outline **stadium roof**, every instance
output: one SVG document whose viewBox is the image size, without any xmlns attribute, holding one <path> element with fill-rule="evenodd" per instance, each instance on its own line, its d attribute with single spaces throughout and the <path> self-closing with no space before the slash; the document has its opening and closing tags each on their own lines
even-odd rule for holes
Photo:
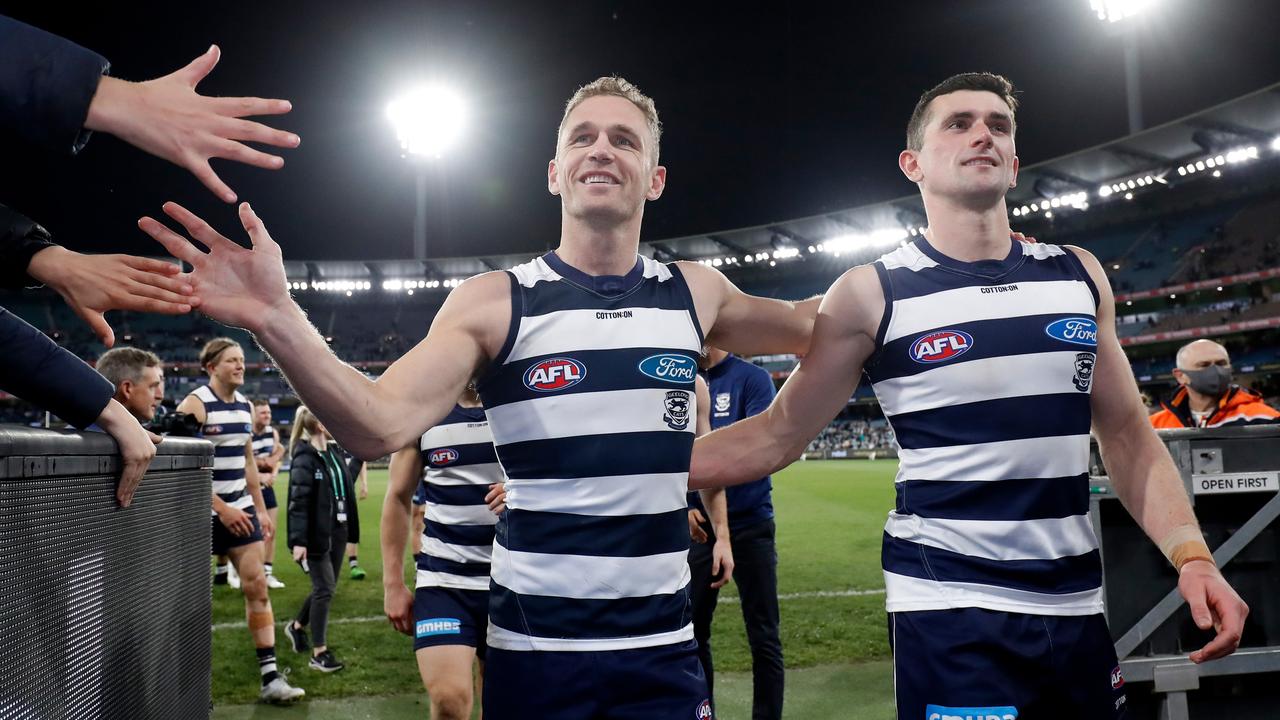
<svg viewBox="0 0 1280 720">
<path fill-rule="evenodd" d="M 1016 217 L 1053 212 L 1079 212 L 1125 199 L 1126 192 L 1201 180 L 1199 172 L 1232 162 L 1275 159 L 1280 153 L 1280 89 L 1280 83 L 1148 130 L 1021 169 L 1018 186 L 1008 196 L 1009 211 Z M 796 259 L 825 249 L 850 252 L 877 246 L 889 247 L 918 232 L 926 222 L 920 197 L 914 194 L 889 201 L 763 225 L 724 230 L 641 243 L 641 253 L 665 261 L 683 259 L 730 265 L 742 262 Z M 510 268 L 540 253 L 523 253 L 408 261 L 287 261 L 288 280 L 295 283 L 365 281 L 373 288 L 388 280 L 435 283 L 415 287 L 447 288 L 472 275 L 491 270 Z"/>
</svg>

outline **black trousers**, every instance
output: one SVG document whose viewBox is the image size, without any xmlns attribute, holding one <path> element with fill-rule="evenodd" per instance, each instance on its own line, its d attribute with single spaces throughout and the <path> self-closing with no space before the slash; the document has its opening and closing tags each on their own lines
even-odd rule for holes
<svg viewBox="0 0 1280 720">
<path fill-rule="evenodd" d="M 783 654 L 779 634 L 779 606 L 777 592 L 775 522 L 771 519 L 744 528 L 730 537 L 735 563 L 733 581 L 738 586 L 742 613 L 752 657 L 753 689 L 753 720 L 779 720 L 782 715 L 784 688 Z M 699 656 L 714 704 L 714 672 L 710 640 L 712 620 L 717 605 L 719 590 L 710 588 L 713 535 L 706 544 L 693 543 L 689 555 L 691 573 L 694 628 Z"/>
<path fill-rule="evenodd" d="M 308 564 L 312 590 L 305 599 L 296 617 L 298 624 L 304 627 L 310 625 L 312 629 L 312 639 L 315 646 L 327 645 L 327 628 L 331 603 L 344 559 L 345 546 L 347 542 L 346 524 L 336 524 L 329 552 L 317 554 L 308 553 Z"/>
</svg>

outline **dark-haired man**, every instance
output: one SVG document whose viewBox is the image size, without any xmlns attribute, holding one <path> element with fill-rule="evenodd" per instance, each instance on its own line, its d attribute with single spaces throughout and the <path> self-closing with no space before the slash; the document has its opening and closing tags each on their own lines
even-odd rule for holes
<svg viewBox="0 0 1280 720">
<path fill-rule="evenodd" d="M 1100 559 L 1089 521 L 1087 471 L 1090 427 L 1097 435 L 1118 495 L 1180 573 L 1179 587 L 1197 625 L 1218 635 L 1189 658 L 1199 663 L 1232 653 L 1239 641 L 1247 608 L 1215 567 L 1171 458 L 1152 432 L 1114 329 L 1114 300 L 1098 260 L 1081 248 L 1012 243 L 1004 195 L 1017 181 L 1013 90 L 1007 79 L 982 72 L 954 76 L 921 96 L 910 121 L 899 168 L 920 188 L 930 226 L 924 236 L 873 263 L 850 270 L 832 285 L 819 310 L 809 352 L 767 411 L 697 441 L 691 471 L 691 488 L 752 481 L 789 464 L 842 408 L 865 371 L 901 446 L 896 505 L 885 526 L 883 557 L 899 719 L 954 716 L 1120 718 L 1127 712 L 1122 678 L 1102 612 Z"/>
</svg>

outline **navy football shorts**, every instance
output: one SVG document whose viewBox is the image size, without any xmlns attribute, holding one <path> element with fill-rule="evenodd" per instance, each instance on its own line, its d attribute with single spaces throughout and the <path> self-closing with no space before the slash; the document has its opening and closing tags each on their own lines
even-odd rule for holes
<svg viewBox="0 0 1280 720">
<path fill-rule="evenodd" d="M 265 485 L 261 487 L 261 491 L 266 509 L 273 509 L 278 507 L 278 503 L 274 487 L 269 487 Z"/>
<path fill-rule="evenodd" d="M 1124 684 L 1112 641 L 1103 616 L 1047 616 L 1004 612 L 975 608 L 903 612 L 889 614 L 890 637 L 893 654 L 898 720 L 1080 720 L 1114 720 L 1128 717 Z"/>
<path fill-rule="evenodd" d="M 488 620 L 489 592 L 484 590 L 469 590 L 439 587 L 424 587 L 415 589 L 414 606 L 414 651 L 432 646 L 453 645 L 463 645 L 475 647 L 478 660 L 485 661 Z"/>
<path fill-rule="evenodd" d="M 483 708 L 486 720 L 509 720 L 531 718 L 545 720 L 711 720 L 712 714 L 705 678 L 696 653 L 696 641 L 647 648 L 592 652 L 490 650 L 484 686 Z"/>
<path fill-rule="evenodd" d="M 253 531 L 250 535 L 242 537 L 231 533 L 215 514 L 212 518 L 212 555 L 226 555 L 229 549 L 263 541 L 263 537 L 260 523 L 256 515 L 256 509 L 252 505 L 243 509 L 251 518 L 253 525 Z"/>
</svg>

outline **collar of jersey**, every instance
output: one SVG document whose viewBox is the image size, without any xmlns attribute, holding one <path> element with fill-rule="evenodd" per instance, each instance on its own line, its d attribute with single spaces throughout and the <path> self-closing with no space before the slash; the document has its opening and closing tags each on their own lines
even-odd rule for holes
<svg viewBox="0 0 1280 720">
<path fill-rule="evenodd" d="M 1002 260 L 987 259 L 969 262 L 957 260 L 946 255 L 935 248 L 921 235 L 915 242 L 920 251 L 943 267 L 967 274 L 990 278 L 1000 277 L 1012 271 L 1022 262 L 1024 255 L 1020 242 L 1010 238 L 1011 247 L 1008 255 Z"/>
<path fill-rule="evenodd" d="M 465 407 L 457 403 L 454 409 L 457 413 L 470 420 L 475 421 L 480 421 L 485 419 L 485 412 L 483 406 L 473 407 Z"/>
<path fill-rule="evenodd" d="M 592 276 L 569 265 L 553 251 L 545 254 L 542 258 L 552 270 L 570 282 L 605 297 L 612 297 L 622 295 L 633 289 L 644 279 L 642 259 L 638 256 L 632 269 L 624 276 L 610 275 Z"/>
</svg>

